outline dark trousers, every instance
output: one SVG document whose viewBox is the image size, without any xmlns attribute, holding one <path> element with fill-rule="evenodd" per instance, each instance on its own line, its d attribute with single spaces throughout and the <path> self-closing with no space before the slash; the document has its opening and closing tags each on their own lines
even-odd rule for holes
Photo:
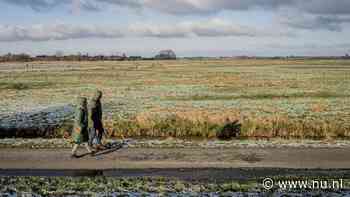
<svg viewBox="0 0 350 197">
<path fill-rule="evenodd" d="M 101 142 L 102 140 L 104 130 L 103 127 L 99 127 L 101 128 L 90 128 L 89 135 L 89 141 L 88 143 L 91 147 L 93 144 L 93 142 L 96 137 L 97 144 L 101 145 L 103 143 Z M 97 130 L 99 131 L 97 134 Z"/>
</svg>

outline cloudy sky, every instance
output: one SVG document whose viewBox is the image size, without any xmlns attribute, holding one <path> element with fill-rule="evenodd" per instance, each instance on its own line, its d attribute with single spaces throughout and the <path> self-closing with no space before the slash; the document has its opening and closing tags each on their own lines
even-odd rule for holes
<svg viewBox="0 0 350 197">
<path fill-rule="evenodd" d="M 130 55 L 152 56 L 161 49 L 174 49 L 179 56 L 225 56 L 248 55 L 268 56 L 291 55 L 343 55 L 350 52 L 350 0 L 0 0 L 0 54 L 26 52 L 34 55 L 41 54 L 54 54 L 59 51 L 66 53 L 115 54 L 124 52 Z"/>
</svg>

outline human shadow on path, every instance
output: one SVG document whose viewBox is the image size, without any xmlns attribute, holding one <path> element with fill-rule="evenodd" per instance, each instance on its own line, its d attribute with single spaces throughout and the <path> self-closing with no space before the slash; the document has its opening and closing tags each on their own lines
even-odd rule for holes
<svg viewBox="0 0 350 197">
<path fill-rule="evenodd" d="M 90 153 L 86 153 L 78 155 L 76 155 L 76 158 L 82 158 L 89 155 L 92 156 L 100 156 L 108 154 L 116 151 L 122 148 L 123 148 L 124 145 L 127 145 L 127 142 L 125 141 L 123 142 L 111 142 L 104 145 L 105 149 L 100 151 L 96 151 L 96 152 L 92 154 Z"/>
<path fill-rule="evenodd" d="M 91 153 L 83 153 L 85 154 L 81 154 L 74 156 L 77 158 L 82 158 L 88 155 L 91 155 Z"/>
<path fill-rule="evenodd" d="M 96 152 L 93 156 L 99 156 L 108 154 L 116 151 L 123 148 L 123 145 L 127 145 L 126 144 L 125 142 L 121 143 L 117 142 L 112 142 L 114 143 L 108 143 L 105 145 L 106 149 L 101 151 Z"/>
</svg>

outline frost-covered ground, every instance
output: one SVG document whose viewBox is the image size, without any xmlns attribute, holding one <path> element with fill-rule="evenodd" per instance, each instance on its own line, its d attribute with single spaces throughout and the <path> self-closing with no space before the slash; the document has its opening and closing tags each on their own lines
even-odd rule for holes
<svg viewBox="0 0 350 197">
<path fill-rule="evenodd" d="M 295 136 L 290 131 L 305 128 L 301 121 L 306 121 L 307 131 L 301 131 L 295 134 L 302 137 L 329 137 L 338 138 L 349 137 L 350 119 L 350 61 L 328 60 L 208 60 L 199 61 L 179 60 L 174 61 L 114 62 L 60 62 L 6 63 L 0 64 L 0 128 L 14 125 L 19 127 L 35 125 L 56 122 L 62 119 L 71 119 L 72 115 L 71 110 L 55 110 L 65 106 L 74 106 L 76 97 L 83 96 L 90 98 L 95 90 L 99 89 L 103 91 L 104 121 L 113 128 L 113 122 L 121 118 L 128 119 L 132 117 L 146 118 L 155 115 L 177 115 L 184 118 L 208 119 L 220 123 L 227 118 L 243 120 L 250 119 L 243 124 L 247 135 L 254 135 L 259 129 L 264 128 L 271 130 L 282 127 L 288 127 L 288 131 L 282 130 L 280 135 L 288 135 Z M 30 115 L 35 112 L 48 110 L 52 111 L 35 117 Z M 308 130 L 317 130 L 309 135 Z M 25 69 L 28 63 L 30 69 Z M 285 125 L 280 125 L 279 119 Z"/>
<path fill-rule="evenodd" d="M 243 182 L 239 182 L 235 181 L 223 183 L 197 183 L 185 182 L 177 180 L 170 180 L 162 178 L 154 179 L 144 178 L 146 179 L 124 179 L 102 178 L 52 178 L 30 177 L 23 177 L 19 178 L 13 177 L 2 177 L 0 180 L 2 184 L 0 187 L 0 193 L 4 196 L 31 196 L 35 197 L 44 196 L 64 196 L 77 197 L 81 196 L 112 197 L 123 196 L 138 197 L 145 196 L 156 197 L 160 196 L 179 197 L 179 196 L 186 197 L 200 196 L 211 197 L 241 197 L 245 196 L 258 197 L 271 196 L 275 197 L 290 196 L 330 196 L 335 197 L 348 196 L 350 191 L 346 189 L 340 190 L 313 190 L 297 189 L 286 191 L 275 189 L 268 191 L 264 189 L 257 181 Z"/>
<path fill-rule="evenodd" d="M 89 192 L 78 194 L 74 192 L 58 196 L 73 197 L 83 197 L 81 196 L 88 197 L 127 197 L 166 197 L 164 196 L 173 197 L 197 197 L 195 196 L 202 197 L 247 197 L 245 196 L 254 197 L 264 197 L 268 196 L 275 197 L 287 197 L 285 196 L 298 197 L 307 196 L 311 197 L 318 196 L 341 197 L 346 197 L 350 195 L 350 191 L 344 191 L 340 192 L 210 192 L 206 192 L 202 193 L 198 192 L 188 192 L 190 193 L 182 192 L 157 193 L 139 192 L 122 192 L 100 193 L 91 193 Z M 42 197 L 42 196 L 34 193 L 26 192 L 19 193 L 13 192 L 5 192 L 0 194 L 9 197 L 26 196 L 35 197 Z"/>
</svg>

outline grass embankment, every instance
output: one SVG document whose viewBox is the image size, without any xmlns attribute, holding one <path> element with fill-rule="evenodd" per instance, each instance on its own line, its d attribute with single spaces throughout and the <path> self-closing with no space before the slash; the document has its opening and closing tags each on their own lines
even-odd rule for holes
<svg viewBox="0 0 350 197">
<path fill-rule="evenodd" d="M 346 126 L 344 122 L 336 121 L 308 120 L 309 119 L 289 120 L 291 119 L 275 116 L 277 117 L 261 118 L 245 118 L 240 120 L 241 125 L 241 130 L 238 137 L 243 138 L 271 138 L 294 139 L 344 139 L 350 137 L 350 129 Z M 141 121 L 136 118 L 131 120 L 120 119 L 105 125 L 110 136 L 117 137 L 167 137 L 186 138 L 190 137 L 201 138 L 215 138 L 223 132 L 223 129 L 226 123 L 224 121 L 220 122 L 213 122 L 209 119 L 199 120 L 192 120 L 174 115 L 169 117 L 163 118 L 158 117 L 150 119 L 146 121 Z"/>
</svg>

